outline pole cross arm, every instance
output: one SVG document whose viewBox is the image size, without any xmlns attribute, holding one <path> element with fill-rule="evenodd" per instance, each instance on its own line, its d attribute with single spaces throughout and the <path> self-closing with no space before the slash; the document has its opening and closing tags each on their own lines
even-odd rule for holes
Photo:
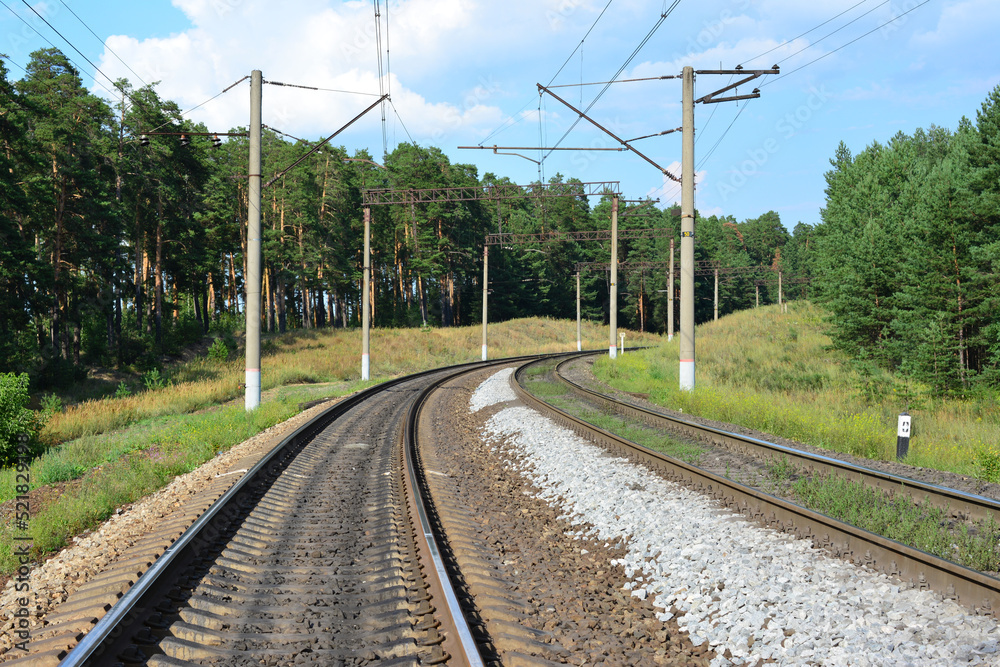
<svg viewBox="0 0 1000 667">
<path fill-rule="evenodd" d="M 572 197 L 595 196 L 619 193 L 619 181 L 604 182 L 532 184 L 524 186 L 514 184 L 416 189 L 367 189 L 363 191 L 363 204 L 367 206 L 381 205 L 490 200 L 542 197 Z"/>
<path fill-rule="evenodd" d="M 760 97 L 760 90 L 755 88 L 751 94 L 747 95 L 742 95 L 730 96 L 719 98 L 718 95 L 725 92 L 736 88 L 762 76 L 768 74 L 776 74 L 780 73 L 780 68 L 776 65 L 767 70 L 745 70 L 741 68 L 729 70 L 697 70 L 695 74 L 721 74 L 740 75 L 747 74 L 748 76 L 736 82 L 702 97 L 694 102 L 707 104 L 746 99 L 754 99 Z"/>
<path fill-rule="evenodd" d="M 607 241 L 611 239 L 611 230 L 604 229 L 591 231 L 561 232 L 557 231 L 538 233 L 503 233 L 486 235 L 485 245 L 498 245 L 502 246 L 538 243 L 547 243 L 574 240 L 579 241 Z M 618 229 L 618 240 L 632 240 L 652 238 L 664 238 L 673 235 L 670 229 Z"/>
<path fill-rule="evenodd" d="M 680 178 L 676 176 L 656 163 L 648 157 L 636 149 L 626 141 L 622 139 L 575 107 L 554 93 L 548 88 L 540 84 L 536 84 L 539 90 L 547 93 L 555 99 L 570 109 L 615 140 L 659 170 L 666 177 L 676 182 L 680 182 Z"/>
</svg>

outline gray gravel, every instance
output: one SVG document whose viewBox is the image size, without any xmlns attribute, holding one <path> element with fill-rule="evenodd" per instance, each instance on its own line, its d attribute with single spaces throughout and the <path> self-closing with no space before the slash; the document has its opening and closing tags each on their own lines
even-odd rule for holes
<svg viewBox="0 0 1000 667">
<path fill-rule="evenodd" d="M 613 562 L 632 580 L 625 589 L 662 609 L 661 620 L 675 618 L 696 645 L 707 642 L 718 654 L 712 665 L 753 665 L 763 658 L 784 665 L 1000 665 L 1000 631 L 994 619 L 972 615 L 965 608 L 934 593 L 913 588 L 894 578 L 841 561 L 812 548 L 812 542 L 753 525 L 721 506 L 624 459 L 609 454 L 526 407 L 506 407 L 489 419 L 483 434 L 487 440 L 514 450 L 519 456 L 512 464 L 533 482 L 539 497 L 558 507 L 577 529 L 571 535 L 606 540 L 625 538 L 628 555 Z M 515 399 L 508 383 L 511 369 L 505 369 L 480 385 L 470 401 L 470 411 Z"/>
</svg>

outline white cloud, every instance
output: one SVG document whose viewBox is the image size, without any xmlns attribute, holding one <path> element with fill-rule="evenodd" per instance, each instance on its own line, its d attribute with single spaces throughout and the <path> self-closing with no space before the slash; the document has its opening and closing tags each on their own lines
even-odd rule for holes
<svg viewBox="0 0 1000 667">
<path fill-rule="evenodd" d="M 205 102 L 254 69 L 262 69 L 264 80 L 370 94 L 379 92 L 373 10 L 370 3 L 355 2 L 332 4 L 327 0 L 299 0 L 292 11 L 263 0 L 172 0 L 192 22 L 192 28 L 169 37 L 140 40 L 125 36 L 111 36 L 106 43 L 147 82 L 160 81 L 157 93 L 187 109 Z M 457 130 L 479 132 L 504 118 L 500 110 L 489 100 L 501 90 L 485 78 L 460 99 L 432 101 L 408 88 L 406 76 L 420 77 L 436 60 L 447 59 L 452 37 L 471 27 L 473 3 L 456 0 L 407 0 L 392 7 L 391 23 L 393 75 L 383 79 L 409 131 L 430 137 Z M 374 101 L 373 97 L 265 85 L 262 104 L 265 123 L 293 135 L 313 138 L 333 131 Z M 195 110 L 190 116 L 217 131 L 248 123 L 247 83 Z M 99 66 L 113 78 L 136 78 L 107 49 Z M 376 113 L 359 124 L 359 128 L 372 127 Z"/>
</svg>

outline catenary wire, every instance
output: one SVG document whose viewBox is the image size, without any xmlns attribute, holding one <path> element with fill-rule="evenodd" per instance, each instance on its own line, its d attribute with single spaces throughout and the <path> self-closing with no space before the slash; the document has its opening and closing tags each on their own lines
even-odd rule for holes
<svg viewBox="0 0 1000 667">
<path fill-rule="evenodd" d="M 778 64 L 786 61 L 804 51 L 816 45 L 850 25 L 871 13 L 883 5 L 887 4 L 892 0 L 884 0 L 884 1 L 834 30 L 821 38 L 778 61 Z"/>
<path fill-rule="evenodd" d="M 760 87 L 762 88 L 815 63 L 860 40 L 903 17 L 928 3 L 932 0 L 924 0 L 921 3 L 883 23 L 871 30 L 840 46 L 833 50 L 799 67 L 774 78 L 764 83 Z"/>
<path fill-rule="evenodd" d="M 787 44 L 789 44 L 802 37 L 836 19 L 868 1 L 869 0 L 861 0 L 861 1 L 827 20 L 817 25 L 789 40 L 786 40 L 766 51 L 743 62 L 743 65 L 758 59 L 778 49 Z"/>
<path fill-rule="evenodd" d="M 113 55 L 144 85 L 148 85 L 113 49 L 104 42 L 106 41 L 99 37 L 81 17 L 75 13 L 69 5 L 64 0 L 60 0 L 61 3 L 86 29 Z"/>
<path fill-rule="evenodd" d="M 680 3 L 681 0 L 673 0 L 673 3 L 661 14 L 659 19 L 621 66 L 611 78 L 612 81 L 618 78 L 620 74 L 624 71 L 666 19 Z M 578 116 L 571 124 L 569 128 L 563 134 L 553 145 L 553 147 L 558 147 L 566 137 L 576 126 L 580 121 L 582 117 Z M 601 90 L 590 103 L 584 111 L 585 115 L 596 104 L 612 84 L 608 83 Z M 551 150 L 542 157 L 542 161 L 551 154 Z"/>
</svg>

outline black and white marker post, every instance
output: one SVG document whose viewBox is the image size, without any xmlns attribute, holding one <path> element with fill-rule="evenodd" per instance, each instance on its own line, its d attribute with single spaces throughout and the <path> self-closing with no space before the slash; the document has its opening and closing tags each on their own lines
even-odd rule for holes
<svg viewBox="0 0 1000 667">
<path fill-rule="evenodd" d="M 898 416 L 897 443 L 897 451 L 896 453 L 897 461 L 902 461 L 907 457 L 911 431 L 911 417 L 905 412 Z"/>
</svg>

